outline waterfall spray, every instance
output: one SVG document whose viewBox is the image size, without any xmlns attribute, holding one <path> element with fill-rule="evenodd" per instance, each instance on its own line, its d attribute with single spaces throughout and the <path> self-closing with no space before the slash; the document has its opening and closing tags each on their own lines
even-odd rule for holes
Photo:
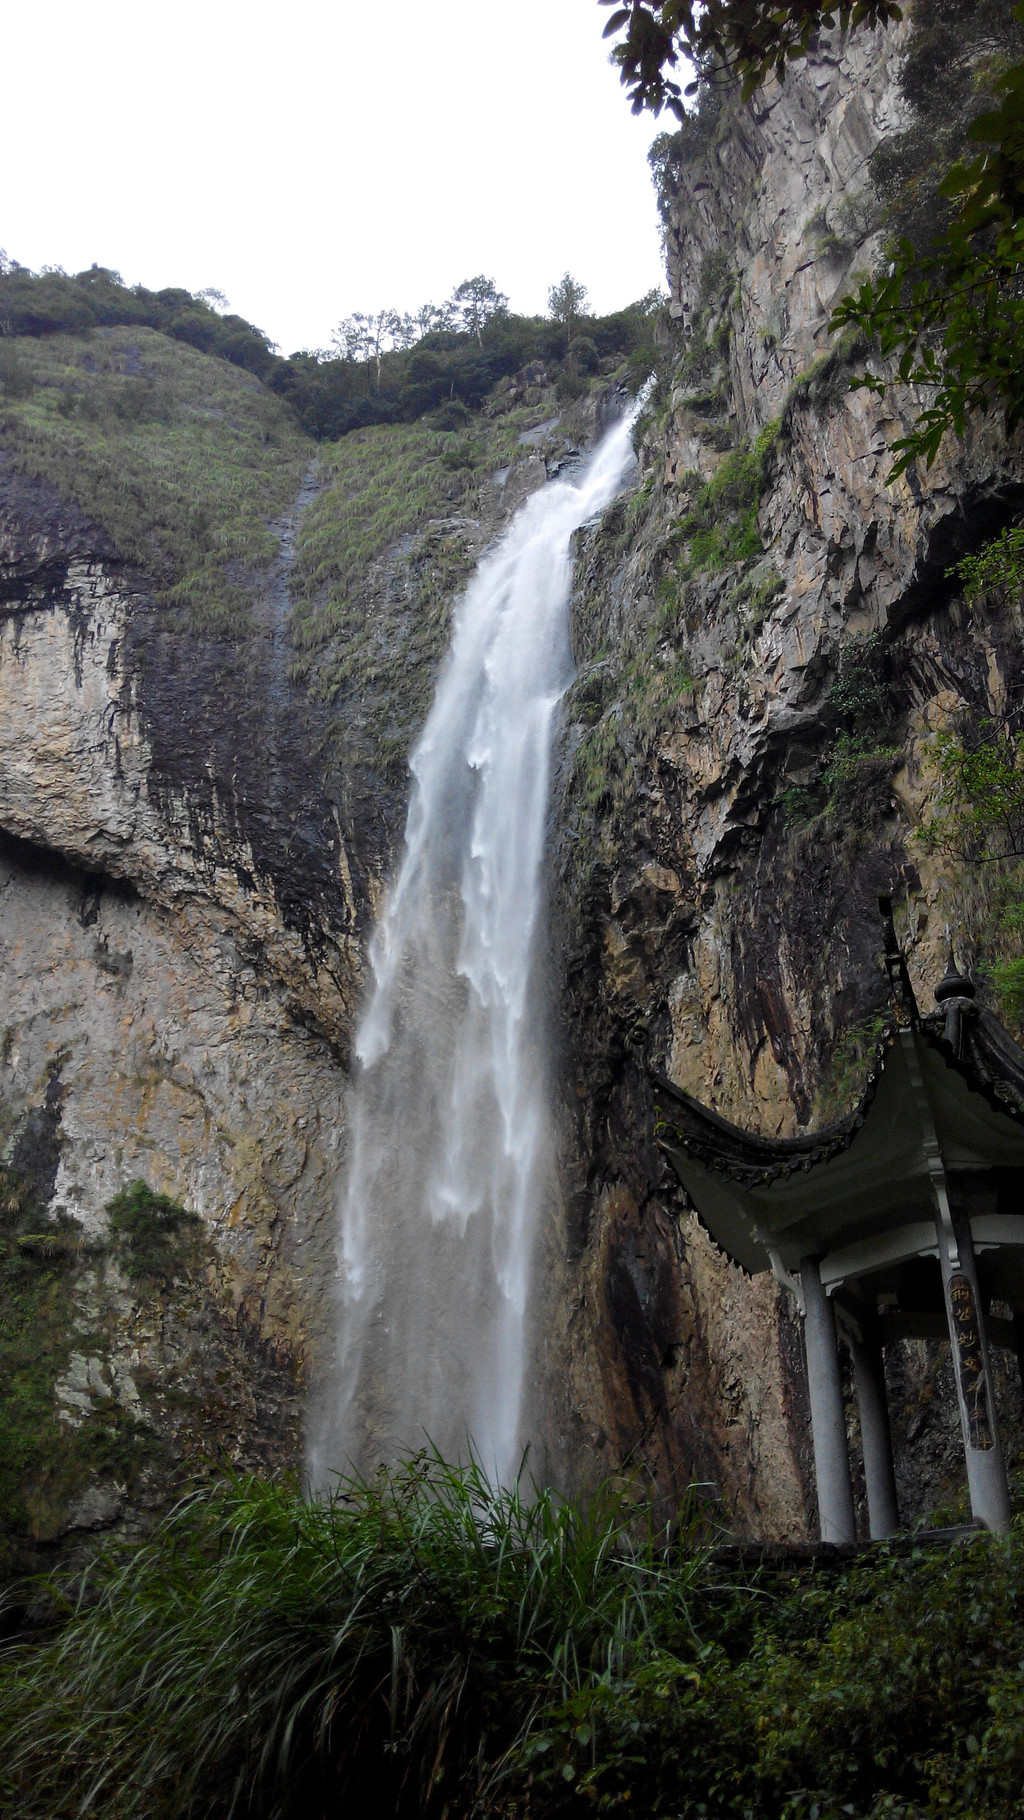
<svg viewBox="0 0 1024 1820">
<path fill-rule="evenodd" d="M 553 1174 L 549 1101 L 535 979 L 551 742 L 556 710 L 572 675 L 567 622 L 573 532 L 613 500 L 632 458 L 630 416 L 610 430 L 580 475 L 551 483 L 528 499 L 497 546 L 483 559 L 457 610 L 450 649 L 424 731 L 411 759 L 412 787 L 403 858 L 369 950 L 374 983 L 357 1037 L 346 1178 L 339 1201 L 338 1360 L 310 1463 L 314 1483 L 353 1463 L 365 1469 L 430 1441 L 453 1459 L 473 1448 L 490 1476 L 505 1481 L 518 1466 L 530 1341 L 529 1294 L 535 1239 Z"/>
</svg>

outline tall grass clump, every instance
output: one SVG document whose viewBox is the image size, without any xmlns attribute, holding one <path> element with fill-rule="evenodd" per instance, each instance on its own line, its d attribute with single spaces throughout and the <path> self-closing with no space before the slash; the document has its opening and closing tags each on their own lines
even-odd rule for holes
<svg viewBox="0 0 1024 1820">
<path fill-rule="evenodd" d="M 627 1494 L 607 1491 L 585 1504 L 562 1503 L 551 1494 L 493 1489 L 477 1467 L 455 1468 L 426 1455 L 370 1483 L 347 1481 L 325 1501 L 305 1503 L 289 1489 L 255 1481 L 229 1483 L 184 1499 L 150 1543 L 97 1559 L 70 1600 L 49 1585 L 52 1639 L 9 1648 L 0 1675 L 0 1806 L 25 1817 L 92 1814 L 162 1820 L 187 1816 L 434 1815 L 468 1813 L 499 1788 L 507 1765 L 519 1762 L 538 1715 L 599 1685 L 621 1682 L 651 1650 L 656 1632 L 689 1644 L 688 1595 L 701 1566 L 697 1549 L 670 1567 L 664 1540 Z"/>
</svg>

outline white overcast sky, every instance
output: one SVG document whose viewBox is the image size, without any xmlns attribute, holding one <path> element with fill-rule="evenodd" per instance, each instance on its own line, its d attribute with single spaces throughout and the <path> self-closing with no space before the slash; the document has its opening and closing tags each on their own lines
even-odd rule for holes
<svg viewBox="0 0 1024 1820">
<path fill-rule="evenodd" d="M 608 14 L 592 0 L 377 0 L 296 0 L 271 6 L 256 0 L 38 0 L 5 12 L 4 157 L 0 193 L 0 245 L 23 264 L 79 270 L 95 261 L 118 269 L 128 283 L 223 289 L 234 309 L 263 328 L 284 351 L 327 345 L 336 320 L 354 310 L 441 300 L 462 278 L 484 272 L 523 313 L 544 311 L 548 287 L 567 269 L 589 289 L 592 309 L 608 312 L 662 283 L 658 222 L 645 152 L 660 123 L 632 116 L 601 35 Z"/>
</svg>

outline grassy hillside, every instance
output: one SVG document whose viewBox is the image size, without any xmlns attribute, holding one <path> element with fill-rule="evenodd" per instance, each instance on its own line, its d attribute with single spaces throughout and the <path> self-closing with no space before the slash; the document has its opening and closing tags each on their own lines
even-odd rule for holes
<svg viewBox="0 0 1024 1820">
<path fill-rule="evenodd" d="M 63 496 L 76 502 L 109 533 L 120 553 L 156 580 L 166 602 L 187 605 L 197 625 L 215 632 L 238 632 L 246 623 L 249 573 L 267 567 L 278 551 L 268 522 L 290 506 L 313 450 L 288 409 L 249 374 L 147 328 L 109 328 L 83 336 L 60 335 L 0 341 L 0 445 L 21 469 L 51 482 Z"/>
<path fill-rule="evenodd" d="M 290 404 L 241 366 L 146 325 L 98 325 L 83 333 L 19 333 L 0 338 L 0 448 L 18 469 L 46 480 L 105 530 L 122 558 L 139 566 L 164 607 L 181 610 L 199 636 L 240 640 L 255 628 L 253 601 L 266 585 L 281 548 L 274 523 L 294 507 L 302 476 L 313 469 L 315 488 L 298 521 L 289 581 L 293 651 L 290 673 L 317 704 L 323 760 L 348 771 L 354 763 L 397 780 L 424 715 L 447 638 L 452 600 L 471 572 L 477 551 L 501 523 L 502 498 L 493 476 L 519 458 L 540 454 L 556 460 L 584 439 L 593 395 L 632 370 L 612 354 L 587 356 L 587 374 L 562 350 L 546 364 L 539 360 L 517 378 L 500 370 L 520 346 L 515 320 L 496 326 L 504 354 L 465 335 L 439 338 L 454 345 L 390 356 L 377 389 L 364 362 L 311 363 L 318 385 L 332 385 L 331 367 L 345 368 L 345 386 L 369 387 L 361 402 L 384 415 L 396 408 L 387 387 L 406 374 L 412 419 L 370 423 L 331 442 L 309 438 Z M 474 392 L 487 387 L 473 409 L 450 392 L 458 377 Z M 634 332 L 612 318 L 608 346 Z M 528 349 L 541 331 L 525 323 Z"/>
</svg>

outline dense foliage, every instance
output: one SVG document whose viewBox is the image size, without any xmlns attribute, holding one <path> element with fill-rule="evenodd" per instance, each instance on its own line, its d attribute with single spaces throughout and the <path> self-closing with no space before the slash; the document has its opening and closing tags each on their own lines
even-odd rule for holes
<svg viewBox="0 0 1024 1820">
<path fill-rule="evenodd" d="M 424 306 L 415 322 L 392 311 L 352 316 L 340 325 L 335 351 L 300 351 L 282 359 L 262 332 L 235 315 L 221 315 L 203 298 L 175 288 L 156 292 L 124 285 L 118 274 L 96 266 L 74 276 L 56 272 L 35 273 L 0 257 L 0 356 L 21 339 L 73 334 L 80 337 L 100 328 L 155 329 L 204 353 L 219 357 L 256 375 L 292 407 L 303 429 L 317 440 L 331 440 L 368 425 L 413 422 L 430 413 L 448 418 L 437 426 L 450 429 L 480 408 L 497 383 L 537 360 L 561 370 L 568 354 L 564 319 L 514 316 L 490 280 L 482 276 L 464 281 L 445 306 Z M 604 362 L 608 371 L 632 357 L 638 386 L 653 367 L 655 320 L 662 300 L 656 292 L 600 319 L 582 315 L 582 291 L 573 314 L 572 335 L 589 340 L 595 367 Z"/>
<path fill-rule="evenodd" d="M 137 1179 L 117 1193 L 107 1205 L 109 1235 L 118 1252 L 122 1271 L 132 1284 L 145 1288 L 169 1288 L 186 1259 L 191 1263 L 197 1263 L 203 1252 L 201 1218 L 165 1194 L 153 1191 L 144 1180 Z"/>
<path fill-rule="evenodd" d="M 237 315 L 221 315 L 205 298 L 174 287 L 154 292 L 141 285 L 128 288 L 115 271 L 95 265 L 73 277 L 54 270 L 37 274 L 0 255 L 0 337 L 82 334 L 98 327 L 149 327 L 163 332 L 203 352 L 218 355 L 266 380 L 276 363 L 268 337 Z"/>
<path fill-rule="evenodd" d="M 423 1456 L 370 1484 L 345 1481 L 331 1501 L 306 1504 L 281 1486 L 238 1482 L 186 1499 L 148 1543 L 102 1555 L 75 1594 L 54 1583 L 34 1595 L 29 1632 L 0 1661 L 0 1790 L 10 1812 L 35 1820 L 100 1812 L 110 1820 L 185 1820 L 184 1816 L 432 1816 L 551 1817 L 628 1810 L 663 1819 L 826 1820 L 1008 1820 L 1017 1813 L 1024 1766 L 1024 1537 L 973 1540 L 948 1552 L 882 1550 L 833 1570 L 731 1569 L 718 1565 L 687 1522 L 667 1529 L 627 1492 L 606 1489 L 586 1505 L 492 1490 L 478 1473 Z"/>
<path fill-rule="evenodd" d="M 361 360 L 301 352 L 278 364 L 269 380 L 270 387 L 291 403 L 308 433 L 333 440 L 355 429 L 381 424 L 410 423 L 430 415 L 441 430 L 458 427 L 482 407 L 497 383 L 538 362 L 555 372 L 572 369 L 573 353 L 567 346 L 563 320 L 498 313 L 483 320 L 477 330 L 443 328 L 430 330 L 411 345 L 390 347 Z M 631 358 L 638 386 L 653 368 L 655 320 L 662 299 L 655 293 L 624 310 L 599 318 L 575 314 L 571 330 L 577 344 L 585 336 L 593 351 L 593 366 L 609 371 Z"/>
</svg>

